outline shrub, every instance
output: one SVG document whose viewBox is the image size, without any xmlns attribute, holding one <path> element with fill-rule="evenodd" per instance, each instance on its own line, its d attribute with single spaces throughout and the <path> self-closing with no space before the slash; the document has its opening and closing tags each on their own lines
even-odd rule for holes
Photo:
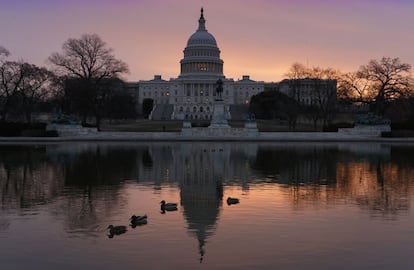
<svg viewBox="0 0 414 270">
<path fill-rule="evenodd" d="M 0 136 L 12 137 L 16 136 L 20 136 L 23 130 L 27 128 L 28 126 L 27 124 L 15 122 L 0 122 Z"/>
<path fill-rule="evenodd" d="M 31 137 L 57 136 L 57 135 L 56 131 L 55 133 L 51 132 L 51 133 L 47 132 L 46 129 L 47 124 L 45 123 L 33 123 L 31 124 L 15 122 L 0 122 L 0 136 L 11 137 L 16 137 L 20 136 Z"/>
<path fill-rule="evenodd" d="M 392 122 L 391 125 L 391 130 L 414 130 L 414 122 Z"/>
</svg>

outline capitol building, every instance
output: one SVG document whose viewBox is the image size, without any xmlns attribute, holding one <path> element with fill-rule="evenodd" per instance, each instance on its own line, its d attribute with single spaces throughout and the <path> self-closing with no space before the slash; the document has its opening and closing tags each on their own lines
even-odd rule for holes
<svg viewBox="0 0 414 270">
<path fill-rule="evenodd" d="M 183 58 L 180 61 L 180 73 L 178 77 L 164 80 L 161 75 L 155 75 L 152 80 L 141 80 L 131 88 L 136 88 L 135 93 L 139 108 L 143 103 L 145 99 L 152 99 L 154 106 L 149 118 L 155 120 L 211 120 L 213 113 L 213 106 L 216 99 L 216 84 L 219 79 L 223 82 L 223 90 L 221 97 L 225 105 L 225 116 L 228 120 L 233 119 L 241 119 L 246 117 L 249 101 L 252 96 L 264 91 L 265 83 L 262 81 L 252 81 L 248 75 L 243 75 L 241 80 L 234 81 L 233 79 L 224 77 L 223 68 L 224 62 L 220 57 L 221 52 L 213 35 L 207 31 L 203 8 L 198 21 L 198 28 L 189 38 L 186 45 Z"/>
</svg>

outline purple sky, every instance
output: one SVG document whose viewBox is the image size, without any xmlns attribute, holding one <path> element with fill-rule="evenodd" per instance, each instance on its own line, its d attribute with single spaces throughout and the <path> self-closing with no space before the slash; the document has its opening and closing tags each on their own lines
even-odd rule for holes
<svg viewBox="0 0 414 270">
<path fill-rule="evenodd" d="M 337 68 L 343 71 L 354 71 L 371 59 L 379 59 L 384 56 L 398 57 L 404 62 L 414 65 L 414 1 L 403 0 L 261 0 L 85 0 L 0 0 L 0 44 L 8 49 L 12 54 L 11 59 L 22 59 L 41 66 L 46 65 L 46 60 L 52 52 L 61 51 L 62 43 L 71 37 L 77 38 L 86 33 L 97 33 L 114 51 L 116 56 L 129 64 L 130 73 L 124 76 L 129 81 L 150 80 L 154 74 L 160 74 L 166 79 L 179 76 L 179 61 L 184 56 L 182 52 L 190 35 L 197 29 L 200 8 L 204 7 L 207 30 L 216 37 L 224 64 L 224 72 L 227 77 L 237 79 L 248 73 L 254 80 L 280 81 L 293 62 L 300 62 L 306 65 Z"/>
</svg>

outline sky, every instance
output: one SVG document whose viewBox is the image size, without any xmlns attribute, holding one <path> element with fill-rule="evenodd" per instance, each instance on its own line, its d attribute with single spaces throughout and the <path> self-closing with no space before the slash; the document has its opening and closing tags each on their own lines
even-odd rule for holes
<svg viewBox="0 0 414 270">
<path fill-rule="evenodd" d="M 114 52 L 115 56 L 128 64 L 130 72 L 122 77 L 128 81 L 150 80 L 155 75 L 162 75 L 163 79 L 176 78 L 180 71 L 180 63 L 188 38 L 197 30 L 201 7 L 203 7 L 207 30 L 216 38 L 224 64 L 224 75 L 228 78 L 241 79 L 243 75 L 249 75 L 254 80 L 269 82 L 281 81 L 291 65 L 296 62 L 309 66 L 329 67 L 345 71 L 354 71 L 371 60 L 386 57 L 398 57 L 405 63 L 414 64 L 414 0 L 244 0 L 0 0 L 0 45 L 11 51 L 11 60 L 22 60 L 41 66 L 50 67 L 46 59 L 54 52 L 61 52 L 62 44 L 69 38 L 80 38 L 82 34 L 98 34 Z"/>
</svg>

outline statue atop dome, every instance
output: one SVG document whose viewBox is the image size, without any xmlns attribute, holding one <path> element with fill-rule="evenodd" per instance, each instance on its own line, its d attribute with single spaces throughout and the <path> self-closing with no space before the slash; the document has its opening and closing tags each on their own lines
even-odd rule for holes
<svg viewBox="0 0 414 270">
<path fill-rule="evenodd" d="M 198 31 L 206 31 L 205 24 L 206 20 L 204 19 L 203 12 L 203 8 L 201 8 L 201 13 L 199 21 L 199 26 Z"/>
</svg>

